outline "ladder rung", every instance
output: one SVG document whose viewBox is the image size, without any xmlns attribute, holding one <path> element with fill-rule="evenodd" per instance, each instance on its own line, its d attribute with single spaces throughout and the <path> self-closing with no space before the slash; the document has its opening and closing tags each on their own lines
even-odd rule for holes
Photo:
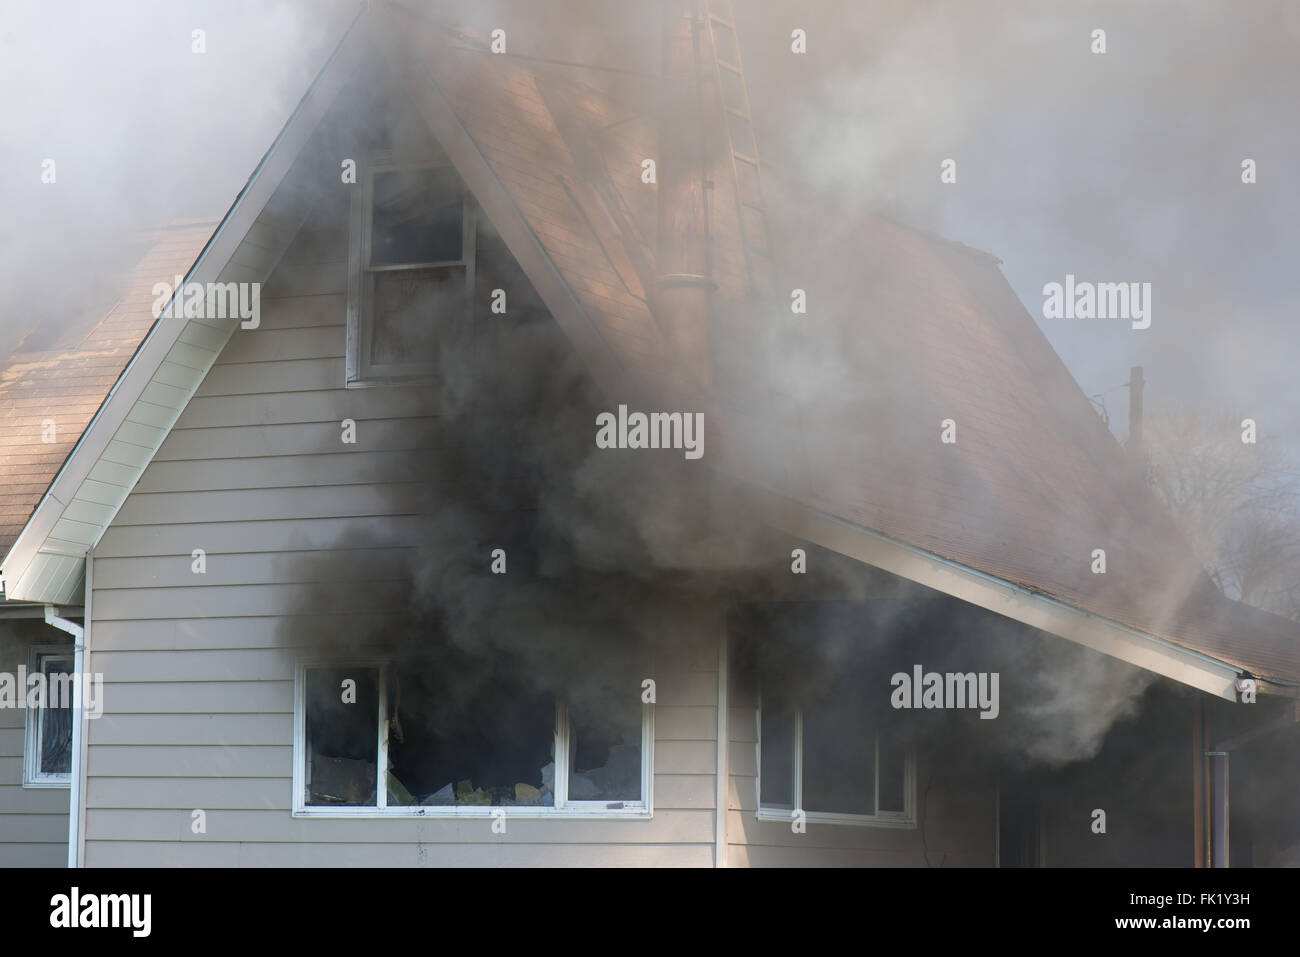
<svg viewBox="0 0 1300 957">
<path fill-rule="evenodd" d="M 733 8 L 728 0 L 705 0 L 705 10 L 715 67 L 721 87 L 719 94 L 726 124 L 737 188 L 737 198 L 741 214 L 739 220 L 741 246 L 747 259 L 750 283 L 761 295 L 764 288 L 770 290 L 772 278 L 768 274 L 773 264 L 768 228 L 758 179 L 760 168 L 758 158 L 735 149 L 737 138 L 747 139 L 747 146 L 757 146 L 745 83 Z M 738 98 L 743 109 L 728 105 L 726 75 L 732 75 L 740 86 L 730 92 Z M 729 50 L 735 54 L 737 62 L 733 64 L 722 59 L 721 40 L 727 39 L 719 27 L 730 33 Z M 755 178 L 745 191 L 739 164 L 745 164 Z M 741 192 L 758 192 L 758 202 L 750 202 L 742 198 Z M 723 8 L 732 14 L 730 20 L 713 11 Z"/>
</svg>

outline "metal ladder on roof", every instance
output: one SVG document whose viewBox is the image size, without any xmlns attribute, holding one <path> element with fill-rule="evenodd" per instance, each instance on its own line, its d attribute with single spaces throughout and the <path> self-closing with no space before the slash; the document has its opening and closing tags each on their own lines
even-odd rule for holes
<svg viewBox="0 0 1300 957">
<path fill-rule="evenodd" d="M 761 185 L 760 167 L 749 102 L 731 0 L 702 0 L 712 53 L 714 75 L 724 116 L 726 135 L 737 190 L 740 233 L 752 291 L 756 299 L 769 301 L 772 294 L 773 259 Z"/>
</svg>

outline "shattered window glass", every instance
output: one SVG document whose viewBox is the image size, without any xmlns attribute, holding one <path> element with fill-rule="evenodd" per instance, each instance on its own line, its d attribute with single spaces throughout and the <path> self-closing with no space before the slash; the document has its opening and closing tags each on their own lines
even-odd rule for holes
<svg viewBox="0 0 1300 957">
<path fill-rule="evenodd" d="M 642 766 L 642 706 L 638 687 L 628 681 L 626 693 L 620 696 L 606 695 L 594 700 L 575 699 L 568 703 L 570 768 L 568 795 L 570 801 L 633 802 L 641 800 Z"/>
<path fill-rule="evenodd" d="M 456 670 L 404 666 L 393 669 L 389 692 L 389 805 L 458 806 L 554 806 L 554 738 L 556 711 L 554 698 L 501 675 L 475 675 Z"/>
<path fill-rule="evenodd" d="M 372 806 L 376 804 L 376 769 L 378 750 L 379 671 L 375 668 L 313 668 L 306 671 L 306 801 L 307 805 Z"/>
<path fill-rule="evenodd" d="M 556 807 L 557 774 L 566 774 L 569 802 L 619 809 L 642 801 L 644 715 L 639 680 L 584 681 L 571 703 L 562 704 L 549 689 L 536 688 L 520 670 L 452 649 L 431 649 L 383 667 L 308 668 L 305 673 L 306 804 L 312 806 L 385 806 L 391 808 Z M 386 707 L 382 736 L 378 703 L 382 696 Z M 376 771 L 380 754 L 386 754 L 386 766 Z M 557 755 L 558 741 L 568 743 Z"/>
</svg>

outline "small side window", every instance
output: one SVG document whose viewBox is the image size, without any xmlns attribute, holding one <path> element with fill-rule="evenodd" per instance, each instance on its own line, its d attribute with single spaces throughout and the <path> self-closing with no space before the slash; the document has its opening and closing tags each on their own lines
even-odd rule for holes
<svg viewBox="0 0 1300 957">
<path fill-rule="evenodd" d="M 71 769 L 73 717 L 73 658 L 70 653 L 39 650 L 33 650 L 29 687 L 35 682 L 35 707 L 28 707 L 26 715 L 26 741 L 24 767 L 24 785 L 31 787 L 66 787 L 70 785 Z"/>
<path fill-rule="evenodd" d="M 789 822 L 792 810 L 803 810 L 807 820 L 826 823 L 908 826 L 915 824 L 913 757 L 886 734 L 870 726 L 869 721 L 855 712 L 851 702 L 819 700 L 795 707 L 778 695 L 764 691 L 757 718 L 760 731 L 758 819 Z"/>
</svg>

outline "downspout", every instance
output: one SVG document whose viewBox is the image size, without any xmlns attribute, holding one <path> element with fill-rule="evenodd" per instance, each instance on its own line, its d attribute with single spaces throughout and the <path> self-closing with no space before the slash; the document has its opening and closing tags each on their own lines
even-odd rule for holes
<svg viewBox="0 0 1300 957">
<path fill-rule="evenodd" d="M 1206 823 L 1206 866 L 1214 868 L 1230 868 L 1230 753 L 1256 738 L 1300 722 L 1300 703 L 1296 703 L 1290 714 L 1283 714 L 1265 723 L 1204 750 L 1203 765 L 1204 786 L 1209 793 L 1203 804 L 1208 808 L 1209 817 Z M 1209 740 L 1207 718 L 1205 740 Z"/>
<path fill-rule="evenodd" d="M 83 830 L 84 794 L 85 742 L 86 642 L 85 638 L 91 618 L 92 575 L 93 557 L 87 554 L 85 570 L 85 591 L 83 601 L 83 626 L 55 614 L 55 608 L 51 603 L 44 606 L 45 622 L 72 635 L 74 642 L 72 751 L 70 772 L 68 850 L 67 867 L 74 868 L 81 866 L 82 856 L 81 836 Z"/>
<path fill-rule="evenodd" d="M 1205 781 L 1206 764 L 1204 754 L 1206 749 L 1207 725 L 1207 704 L 1199 699 L 1195 704 L 1192 732 L 1193 794 L 1193 867 L 1198 868 L 1207 867 L 1206 842 L 1207 831 L 1206 818 L 1206 807 L 1207 789 Z"/>
<path fill-rule="evenodd" d="M 728 693 L 729 673 L 727 620 L 723 619 L 718 640 L 717 709 L 715 799 L 715 846 L 714 863 L 717 868 L 727 867 L 727 843 L 726 820 L 728 808 L 729 778 L 729 698 Z"/>
<path fill-rule="evenodd" d="M 1210 866 L 1214 868 L 1229 868 L 1229 752 L 1221 750 L 1205 751 L 1208 766 L 1211 791 L 1211 861 Z"/>
</svg>

